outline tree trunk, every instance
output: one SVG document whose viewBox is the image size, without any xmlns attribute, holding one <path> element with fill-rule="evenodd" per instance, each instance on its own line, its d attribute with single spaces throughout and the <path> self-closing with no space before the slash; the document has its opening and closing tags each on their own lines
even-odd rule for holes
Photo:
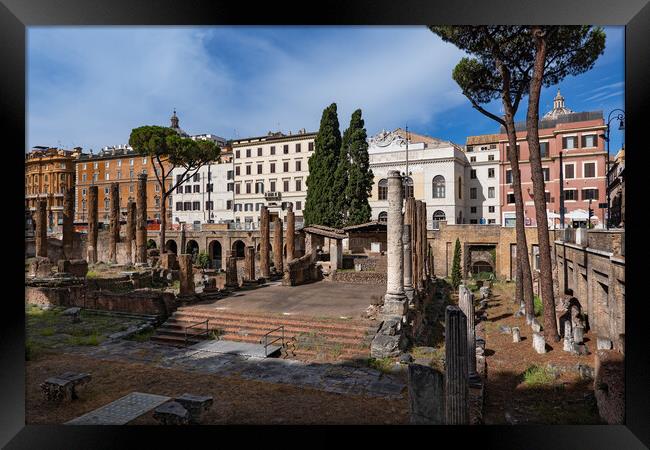
<svg viewBox="0 0 650 450">
<path fill-rule="evenodd" d="M 536 47 L 536 53 L 532 79 L 531 78 L 527 119 L 527 138 L 530 155 L 531 176 L 533 183 L 534 198 L 537 226 L 540 260 L 541 297 L 544 307 L 544 332 L 547 340 L 553 339 L 557 343 L 560 339 L 557 329 L 553 284 L 550 242 L 546 209 L 545 186 L 540 156 L 538 123 L 539 117 L 539 100 L 546 56 L 546 38 L 540 27 L 534 26 L 531 30 Z"/>
<path fill-rule="evenodd" d="M 166 217 L 166 206 L 167 198 L 168 194 L 164 193 L 163 186 L 161 186 L 161 191 L 163 192 L 160 209 L 161 214 L 160 235 L 160 241 L 159 250 L 160 254 L 166 253 L 165 244 L 165 239 Z M 182 252 L 178 253 L 181 254 Z"/>
</svg>

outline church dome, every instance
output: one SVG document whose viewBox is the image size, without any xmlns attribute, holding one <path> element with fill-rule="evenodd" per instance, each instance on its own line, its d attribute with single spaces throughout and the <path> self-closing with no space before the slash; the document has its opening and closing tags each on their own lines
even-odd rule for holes
<svg viewBox="0 0 650 450">
<path fill-rule="evenodd" d="M 565 107 L 564 101 L 564 97 L 560 93 L 559 87 L 557 93 L 554 99 L 553 109 L 546 113 L 543 117 L 543 119 L 556 119 L 561 116 L 574 113 L 575 112 Z"/>
</svg>

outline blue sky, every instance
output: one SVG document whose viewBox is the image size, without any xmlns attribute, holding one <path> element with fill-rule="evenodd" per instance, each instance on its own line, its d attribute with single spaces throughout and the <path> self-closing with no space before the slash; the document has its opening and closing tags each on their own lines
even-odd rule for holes
<svg viewBox="0 0 650 450">
<path fill-rule="evenodd" d="M 323 108 L 333 102 L 337 102 L 342 133 L 347 126 L 352 112 L 361 107 L 369 135 L 406 125 L 413 131 L 463 144 L 468 135 L 498 132 L 498 124 L 473 109 L 451 77 L 451 72 L 463 53 L 440 39 L 424 27 L 405 26 L 323 27 L 229 27 L 30 27 L 27 32 L 27 149 L 40 145 L 99 150 L 103 146 L 127 143 L 131 128 L 143 125 L 168 125 L 173 108 L 177 110 L 181 127 L 190 134 L 209 133 L 231 138 L 259 135 L 272 131 L 317 130 Z M 590 72 L 563 80 L 559 86 L 566 99 L 566 106 L 575 111 L 604 110 L 605 117 L 613 108 L 624 108 L 624 27 L 606 27 L 606 50 Z M 550 110 L 557 86 L 542 90 L 540 114 Z M 621 146 L 623 138 L 616 122 L 612 136 L 612 154 Z M 523 103 L 516 120 L 524 120 L 527 102 Z M 499 115 L 500 105 L 497 100 L 487 107 Z"/>
</svg>

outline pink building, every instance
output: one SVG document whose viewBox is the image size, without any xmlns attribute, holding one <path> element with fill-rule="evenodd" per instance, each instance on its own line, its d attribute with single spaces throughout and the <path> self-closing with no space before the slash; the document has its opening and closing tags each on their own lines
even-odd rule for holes
<svg viewBox="0 0 650 450">
<path fill-rule="evenodd" d="M 586 226 L 590 198 L 593 211 L 592 222 L 597 228 L 602 226 L 607 209 L 599 209 L 599 203 L 606 203 L 606 150 L 601 136 L 606 128 L 602 111 L 595 111 L 575 113 L 564 106 L 564 99 L 558 89 L 553 109 L 544 115 L 539 125 L 539 136 L 544 174 L 549 226 L 559 227 L 560 201 L 560 151 L 562 155 L 564 186 L 565 226 Z M 515 226 L 515 208 L 510 165 L 507 157 L 508 141 L 505 130 L 502 126 L 499 134 L 468 137 L 467 144 L 497 144 L 500 151 L 500 191 L 502 222 L 503 226 Z M 526 124 L 522 122 L 515 125 L 519 153 L 526 226 L 536 226 L 529 152 L 526 137 Z"/>
</svg>

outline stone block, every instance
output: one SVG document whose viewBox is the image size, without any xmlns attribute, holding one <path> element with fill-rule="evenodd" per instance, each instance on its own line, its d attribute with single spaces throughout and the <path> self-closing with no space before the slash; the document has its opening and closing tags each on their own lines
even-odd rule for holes
<svg viewBox="0 0 650 450">
<path fill-rule="evenodd" d="M 387 357 L 397 356 L 406 346 L 406 338 L 401 335 L 402 334 L 397 335 L 377 334 L 373 339 L 371 343 L 371 357 L 379 359 Z"/>
<path fill-rule="evenodd" d="M 517 343 L 521 341 L 520 331 L 519 327 L 514 327 L 512 328 L 512 332 L 513 342 L 516 343 Z"/>
<path fill-rule="evenodd" d="M 534 332 L 533 335 L 533 347 L 538 354 L 542 354 L 546 353 L 546 345 L 544 335 L 538 332 Z"/>
<path fill-rule="evenodd" d="M 213 404 L 213 396 L 200 396 L 184 393 L 182 396 L 175 398 L 175 401 L 182 405 L 189 413 L 189 422 L 195 424 L 199 423 L 202 413 L 211 408 Z"/>
<path fill-rule="evenodd" d="M 40 386 L 46 400 L 54 402 L 58 402 L 66 400 L 73 400 L 78 398 L 77 389 L 83 387 L 92 380 L 90 374 L 86 373 L 65 372 L 59 376 L 48 378 Z"/>
<path fill-rule="evenodd" d="M 413 424 L 422 424 L 439 425 L 444 424 L 445 411 L 444 408 L 444 375 L 434 368 L 417 364 L 409 364 L 408 369 L 408 384 L 410 415 L 410 422 Z"/>
<path fill-rule="evenodd" d="M 573 329 L 573 339 L 574 343 L 579 344 L 583 343 L 584 339 L 584 327 L 580 326 L 574 326 Z"/>
<path fill-rule="evenodd" d="M 388 315 L 402 316 L 405 315 L 408 309 L 408 300 L 405 296 L 401 297 L 397 296 L 393 296 L 387 293 L 384 297 L 383 314 Z"/>
<path fill-rule="evenodd" d="M 190 421 L 190 414 L 179 402 L 173 401 L 165 403 L 154 410 L 153 417 L 163 425 L 188 425 Z"/>
<path fill-rule="evenodd" d="M 613 346 L 612 341 L 606 338 L 602 337 L 597 337 L 597 350 L 611 350 Z"/>
<path fill-rule="evenodd" d="M 172 253 L 163 253 L 160 257 L 160 264 L 163 269 L 169 270 L 173 270 L 176 268 L 177 262 L 176 254 Z"/>
<path fill-rule="evenodd" d="M 81 278 L 85 278 L 87 274 L 88 270 L 88 264 L 86 260 L 82 259 L 75 260 L 71 260 L 70 263 L 69 271 L 73 276 Z"/>
<path fill-rule="evenodd" d="M 70 271 L 70 267 L 71 265 L 69 260 L 59 260 L 57 263 L 57 272 L 62 273 L 69 273 Z"/>
<path fill-rule="evenodd" d="M 30 264 L 29 276 L 34 277 L 52 277 L 52 264 L 48 257 L 36 256 Z"/>
</svg>

